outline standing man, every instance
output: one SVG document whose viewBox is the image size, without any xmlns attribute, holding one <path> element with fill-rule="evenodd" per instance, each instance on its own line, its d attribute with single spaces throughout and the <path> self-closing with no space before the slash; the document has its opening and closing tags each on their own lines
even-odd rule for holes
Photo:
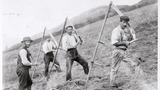
<svg viewBox="0 0 160 90">
<path fill-rule="evenodd" d="M 16 72 L 19 78 L 19 85 L 18 90 L 23 90 L 28 89 L 26 90 L 31 90 L 32 81 L 29 74 L 29 68 L 30 70 L 31 66 L 35 66 L 38 64 L 35 64 L 31 63 L 30 55 L 31 57 L 31 55 L 29 51 L 28 50 L 29 46 L 30 47 L 31 42 L 34 42 L 29 38 L 31 37 L 24 37 L 22 42 L 21 40 L 22 45 L 23 44 L 19 51 L 18 56 L 17 64 L 17 68 Z"/>
<path fill-rule="evenodd" d="M 45 73 L 44 71 L 45 78 L 48 74 L 48 73 L 50 62 L 53 62 L 54 56 L 54 52 L 56 51 L 57 47 L 55 43 L 55 42 L 52 41 L 50 37 L 49 39 L 46 40 L 43 45 L 44 58 L 45 66 Z M 56 58 L 54 61 L 54 64 L 58 72 L 59 72 L 63 71 L 61 70 L 59 62 L 58 62 Z"/>
<path fill-rule="evenodd" d="M 79 54 L 77 50 L 77 46 L 80 42 L 80 41 L 77 35 L 72 33 L 73 31 L 73 26 L 68 26 L 66 29 L 66 34 L 63 36 L 62 41 L 62 46 L 63 48 L 66 52 L 66 81 L 70 80 L 70 81 L 72 80 L 71 76 L 71 72 L 72 66 L 74 61 L 76 61 L 81 65 L 83 66 L 84 72 L 86 74 L 88 74 L 89 71 L 88 62 L 82 58 Z"/>
<path fill-rule="evenodd" d="M 112 51 L 113 56 L 111 68 L 110 77 L 110 85 L 113 87 L 117 87 L 116 82 L 115 84 L 116 77 L 118 70 L 119 66 L 121 62 L 124 58 L 125 52 L 130 44 L 133 40 L 136 40 L 136 38 L 134 29 L 131 28 L 128 22 L 130 21 L 128 20 L 130 20 L 128 16 L 121 16 L 120 18 L 120 22 L 119 26 L 115 28 L 112 32 L 111 38 L 111 42 L 113 46 L 113 53 Z"/>
</svg>

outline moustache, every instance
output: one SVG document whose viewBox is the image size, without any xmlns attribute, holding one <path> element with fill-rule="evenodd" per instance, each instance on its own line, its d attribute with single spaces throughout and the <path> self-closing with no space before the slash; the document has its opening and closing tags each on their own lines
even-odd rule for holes
<svg viewBox="0 0 160 90">
<path fill-rule="evenodd" d="M 127 25 L 125 25 L 122 27 L 123 29 L 127 27 Z"/>
</svg>

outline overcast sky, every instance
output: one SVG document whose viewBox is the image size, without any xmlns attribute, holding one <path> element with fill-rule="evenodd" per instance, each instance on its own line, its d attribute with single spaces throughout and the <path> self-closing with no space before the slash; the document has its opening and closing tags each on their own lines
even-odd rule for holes
<svg viewBox="0 0 160 90">
<path fill-rule="evenodd" d="M 2 4 L 2 22 L 3 42 L 3 47 L 8 46 L 10 46 L 17 43 L 21 41 L 23 37 L 27 36 L 31 36 L 38 33 L 43 31 L 45 25 L 46 26 L 48 30 L 49 29 L 53 28 L 63 22 L 64 22 L 65 17 L 67 16 L 70 18 L 71 18 L 80 14 L 90 9 L 103 5 L 108 5 L 110 1 L 111 0 L 3 0 L 1 4 Z M 115 5 L 132 5 L 139 2 L 141 0 L 112 0 Z"/>
</svg>

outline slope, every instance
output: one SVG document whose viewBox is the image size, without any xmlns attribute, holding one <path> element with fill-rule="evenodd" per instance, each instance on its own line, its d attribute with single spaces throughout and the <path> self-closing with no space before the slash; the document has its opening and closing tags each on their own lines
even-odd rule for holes
<svg viewBox="0 0 160 90">
<path fill-rule="evenodd" d="M 142 39 L 133 44 L 128 51 L 128 53 L 132 53 L 132 56 L 131 56 L 127 58 L 137 57 L 141 57 L 146 62 L 141 63 L 138 67 L 141 69 L 137 70 L 142 72 L 142 76 L 137 81 L 130 70 L 126 69 L 127 66 L 123 63 L 122 64 L 119 75 L 122 86 L 123 90 L 146 90 L 146 86 L 147 87 L 153 88 L 150 86 L 157 87 L 157 81 L 157 28 L 157 3 L 155 4 L 150 5 L 128 12 L 124 14 L 128 15 L 131 19 L 131 24 L 135 29 L 137 33 L 137 37 Z M 81 89 L 84 85 L 84 81 L 86 77 L 83 72 L 83 68 L 79 65 L 74 63 L 72 71 L 73 81 L 74 82 L 65 82 L 65 60 L 64 56 L 65 52 L 61 51 L 60 51 L 58 55 L 58 59 L 60 62 L 63 71 L 62 73 L 58 73 L 53 70 L 51 77 L 49 81 L 50 85 L 54 88 L 55 87 L 60 90 L 67 90 L 71 89 L 74 90 Z M 80 54 L 89 62 L 92 58 L 93 53 L 97 40 L 100 29 L 103 21 L 102 20 L 88 25 L 84 27 L 78 29 L 78 31 L 83 38 L 84 38 L 85 42 L 83 45 L 78 48 Z M 111 58 L 111 52 L 110 37 L 112 29 L 118 25 L 119 20 L 119 16 L 116 16 L 109 18 L 106 24 L 102 39 L 104 41 L 107 43 L 107 46 L 100 45 L 96 57 L 95 61 L 104 65 L 106 65 L 110 64 Z M 3 80 L 5 84 L 4 86 L 7 87 L 5 90 L 13 90 L 17 88 L 17 84 L 18 80 L 17 76 L 15 73 L 16 63 L 13 63 L 14 58 L 16 58 L 16 56 L 17 50 L 9 52 L 8 53 L 4 55 L 3 68 Z M 107 90 L 110 88 L 108 87 L 109 79 L 108 77 L 109 73 L 110 67 L 105 66 L 105 67 L 94 66 L 89 83 L 87 89 L 88 90 Z M 44 71 L 43 56 L 42 52 L 39 62 L 43 63 L 41 64 L 43 65 L 38 66 L 38 70 L 36 71 L 36 75 L 37 77 L 34 79 L 33 90 L 48 90 L 46 84 L 43 80 L 44 79 L 40 80 L 41 78 L 42 77 L 38 77 L 39 74 Z M 38 49 L 39 43 L 38 43 L 31 46 L 30 50 L 33 55 L 34 58 L 36 58 L 36 54 Z M 59 36 L 55 38 L 59 39 Z M 9 73 L 13 73 L 12 75 Z M 13 86 L 11 85 L 16 84 Z M 127 72 L 128 74 L 125 73 Z M 141 83 L 138 82 L 143 82 Z"/>
<path fill-rule="evenodd" d="M 85 26 L 89 24 L 91 24 L 103 19 L 108 8 L 108 6 L 106 5 L 104 6 L 100 6 L 89 10 L 84 12 L 81 14 L 72 18 L 71 19 L 72 22 L 77 29 Z M 118 5 L 117 7 L 123 12 L 128 12 L 139 8 L 142 7 L 152 4 L 157 2 L 157 0 L 142 0 L 136 4 L 131 6 L 125 5 Z M 61 29 L 62 31 L 63 24 L 59 25 L 58 26 L 53 28 L 54 29 L 48 30 L 54 34 L 54 36 L 56 36 L 60 35 Z M 32 36 L 33 41 L 34 39 L 34 44 L 39 43 L 42 35 L 42 32 L 38 33 L 37 34 Z M 10 51 L 18 49 L 20 47 L 20 43 L 19 43 L 15 45 L 14 45 L 7 50 L 8 51 Z M 112 8 L 109 16 L 110 17 L 117 15 L 117 14 Z M 47 35 L 46 36 L 47 38 Z"/>
</svg>

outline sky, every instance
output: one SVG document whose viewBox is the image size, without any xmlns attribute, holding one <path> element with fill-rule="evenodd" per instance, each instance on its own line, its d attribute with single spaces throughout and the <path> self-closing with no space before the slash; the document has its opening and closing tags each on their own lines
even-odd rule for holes
<svg viewBox="0 0 160 90">
<path fill-rule="evenodd" d="M 47 29 L 51 29 L 55 27 L 64 22 L 65 17 L 71 18 L 80 14 L 90 9 L 103 5 L 109 5 L 109 3 L 111 0 L 2 0 L 1 4 L 2 8 L 1 13 L 2 18 L 1 16 L 2 22 L 1 20 L 2 32 L 2 38 L 3 48 L 9 47 L 15 44 L 20 42 L 25 36 L 31 36 L 41 32 L 43 32 L 44 26 L 45 28 L 46 25 Z M 141 0 L 112 0 L 114 4 L 117 5 L 132 5 L 139 2 Z"/>
</svg>

